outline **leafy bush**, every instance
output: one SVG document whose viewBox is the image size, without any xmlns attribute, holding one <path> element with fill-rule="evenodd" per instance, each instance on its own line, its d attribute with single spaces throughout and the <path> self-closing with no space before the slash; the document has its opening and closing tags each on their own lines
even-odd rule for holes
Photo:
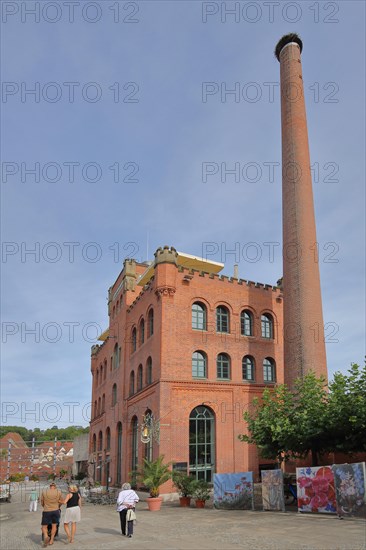
<svg viewBox="0 0 366 550">
<path fill-rule="evenodd" d="M 207 481 L 202 479 L 203 480 L 200 480 L 196 481 L 195 486 L 193 493 L 193 497 L 195 500 L 208 501 L 211 495 L 211 492 L 209 484 Z"/>
<path fill-rule="evenodd" d="M 180 471 L 173 471 L 172 476 L 173 484 L 178 490 L 180 497 L 192 497 L 193 491 L 194 493 L 195 486 L 197 482 L 195 478 L 184 473 Z"/>
<path fill-rule="evenodd" d="M 26 473 L 16 473 L 14 474 L 13 474 L 9 477 L 9 481 L 13 482 L 17 482 L 24 481 Z"/>
</svg>

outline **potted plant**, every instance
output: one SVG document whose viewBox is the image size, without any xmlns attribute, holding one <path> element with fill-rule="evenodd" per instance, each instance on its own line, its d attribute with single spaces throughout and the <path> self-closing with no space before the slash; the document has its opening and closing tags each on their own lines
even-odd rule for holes
<svg viewBox="0 0 366 550">
<path fill-rule="evenodd" d="M 205 502 L 210 499 L 211 493 L 210 488 L 208 482 L 202 479 L 197 481 L 193 492 L 193 498 L 195 499 L 195 503 L 197 508 L 204 508 L 205 506 Z"/>
<path fill-rule="evenodd" d="M 189 476 L 183 472 L 179 471 L 173 471 L 172 478 L 173 484 L 178 490 L 179 495 L 180 499 L 180 506 L 186 507 L 190 506 L 190 503 L 196 482 L 196 479 L 191 476 Z"/>
<path fill-rule="evenodd" d="M 171 463 L 163 464 L 164 456 L 160 455 L 156 460 L 152 461 L 144 460 L 143 465 L 138 474 L 138 476 L 142 483 L 149 489 L 150 497 L 146 499 L 150 511 L 156 511 L 160 510 L 162 499 L 159 495 L 159 487 L 171 478 L 171 472 L 169 468 Z"/>
</svg>

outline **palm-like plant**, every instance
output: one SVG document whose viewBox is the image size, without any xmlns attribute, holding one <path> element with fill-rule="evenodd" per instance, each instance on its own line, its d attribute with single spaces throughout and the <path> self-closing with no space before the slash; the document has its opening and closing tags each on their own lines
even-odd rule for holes
<svg viewBox="0 0 366 550">
<path fill-rule="evenodd" d="M 149 461 L 146 459 L 144 459 L 142 467 L 138 473 L 138 477 L 142 482 L 150 491 L 150 496 L 154 498 L 159 496 L 159 490 L 161 485 L 162 485 L 171 478 L 171 472 L 170 467 L 171 463 L 164 464 L 164 455 L 160 455 L 157 459 L 153 461 Z"/>
</svg>

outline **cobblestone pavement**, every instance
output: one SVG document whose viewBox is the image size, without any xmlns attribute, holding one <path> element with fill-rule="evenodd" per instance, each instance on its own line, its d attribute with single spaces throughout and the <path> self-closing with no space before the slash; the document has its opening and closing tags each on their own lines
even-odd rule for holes
<svg viewBox="0 0 366 550">
<path fill-rule="evenodd" d="M 366 550 L 366 523 L 361 520 L 351 519 L 340 520 L 334 516 L 303 514 L 292 512 L 280 513 L 256 511 L 217 511 L 210 506 L 202 510 L 194 507 L 180 508 L 177 502 L 165 502 L 160 512 L 150 513 L 145 502 L 141 501 L 138 505 L 135 532 L 131 539 L 121 536 L 119 525 L 119 517 L 114 506 L 85 504 L 82 509 L 82 521 L 78 526 L 75 540 L 69 550 L 89 549 L 94 550 L 131 548 L 137 550 L 242 550 Z M 42 548 L 40 527 L 41 515 L 41 507 L 35 512 L 28 512 L 28 499 L 29 489 L 14 494 L 11 503 L 0 503 L 0 541 L 2 550 L 30 550 Z M 56 550 L 61 550 L 69 545 L 61 519 L 60 534 L 52 548 Z"/>
</svg>

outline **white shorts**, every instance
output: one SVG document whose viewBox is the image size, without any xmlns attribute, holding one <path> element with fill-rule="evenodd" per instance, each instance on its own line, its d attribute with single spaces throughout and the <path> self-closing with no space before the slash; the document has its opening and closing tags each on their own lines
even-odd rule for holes
<svg viewBox="0 0 366 550">
<path fill-rule="evenodd" d="M 80 522 L 81 516 L 80 511 L 80 507 L 78 506 L 73 506 L 75 507 L 66 508 L 66 511 L 64 519 L 64 523 L 75 522 Z"/>
</svg>

